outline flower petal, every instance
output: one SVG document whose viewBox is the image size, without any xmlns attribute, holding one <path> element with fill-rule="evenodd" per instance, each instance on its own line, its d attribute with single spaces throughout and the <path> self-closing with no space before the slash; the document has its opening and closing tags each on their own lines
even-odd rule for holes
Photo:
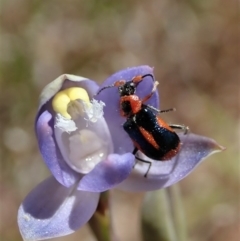
<svg viewBox="0 0 240 241">
<path fill-rule="evenodd" d="M 201 161 L 213 153 L 218 152 L 224 149 L 224 148 L 220 146 L 212 139 L 205 137 L 193 134 L 184 135 L 180 134 L 180 138 L 182 143 L 182 148 L 179 154 L 175 157 L 168 161 L 154 161 L 150 159 L 145 156 L 140 158 L 147 160 L 152 162 L 151 168 L 146 177 L 143 176 L 146 174 L 149 164 L 138 161 L 133 171 L 127 179 L 117 187 L 124 190 L 135 191 L 150 191 L 160 189 L 171 185 L 179 181 L 185 177 L 192 172 L 195 167 L 200 164 Z"/>
<path fill-rule="evenodd" d="M 71 169 L 65 161 L 59 149 L 54 136 L 54 122 L 55 114 L 52 108 L 51 104 L 51 100 L 54 95 L 60 90 L 67 88 L 74 87 L 80 87 L 85 89 L 88 93 L 90 98 L 92 98 L 94 93 L 95 93 L 99 87 L 96 83 L 86 78 L 72 75 L 64 74 L 59 77 L 47 85 L 42 92 L 40 98 L 40 103 L 35 125 L 38 142 L 40 151 L 46 164 L 55 178 L 64 186 L 68 187 L 74 184 L 80 178 L 80 174 Z"/>
<path fill-rule="evenodd" d="M 114 144 L 115 149 L 115 153 L 123 154 L 124 153 L 133 151 L 133 145 L 131 140 L 126 132 L 124 131 L 122 126 L 126 119 L 120 116 L 120 98 L 117 87 L 113 88 L 109 88 L 103 91 L 98 95 L 93 98 L 101 100 L 107 105 L 104 109 L 104 116 L 108 124 L 112 137 Z M 110 85 L 119 80 L 123 79 L 129 81 L 135 76 L 149 74 L 153 74 L 153 68 L 146 66 L 139 66 L 125 69 L 118 72 L 109 77 L 99 88 Z M 151 92 L 153 87 L 153 82 L 152 78 L 148 76 L 141 82 L 137 88 L 137 95 L 141 98 L 143 98 Z M 146 103 L 155 107 L 159 109 L 159 100 L 158 93 L 156 90 L 154 94 Z"/>
<path fill-rule="evenodd" d="M 20 231 L 24 240 L 40 240 L 63 236 L 72 233 L 87 222 L 91 217 L 95 211 L 98 203 L 99 197 L 99 193 L 94 193 L 78 191 L 74 188 L 67 188 L 62 186 L 52 177 L 50 177 L 35 188 L 27 197 L 19 208 L 18 217 L 18 223 Z"/>
<path fill-rule="evenodd" d="M 54 125 L 54 121 L 51 114 L 47 111 L 44 111 L 39 117 L 36 123 L 36 130 L 39 147 L 40 151 L 45 162 L 47 166 L 50 170 L 54 177 L 63 185 L 67 187 L 71 186 L 79 179 L 81 175 L 70 168 L 63 158 L 59 149 L 56 142 L 53 131 Z"/>
<path fill-rule="evenodd" d="M 107 160 L 101 162 L 88 174 L 83 177 L 80 182 L 78 186 L 78 190 L 88 191 L 95 192 L 102 192 L 110 189 L 114 187 L 120 183 L 127 178 L 132 170 L 132 168 L 134 164 L 135 158 L 133 154 L 129 153 L 121 155 L 116 154 L 112 154 L 108 156 Z"/>
</svg>

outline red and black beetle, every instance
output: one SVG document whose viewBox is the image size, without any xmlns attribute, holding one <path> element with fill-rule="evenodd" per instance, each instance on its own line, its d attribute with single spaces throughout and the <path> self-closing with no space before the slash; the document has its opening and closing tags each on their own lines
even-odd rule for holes
<svg viewBox="0 0 240 241">
<path fill-rule="evenodd" d="M 124 130 L 126 131 L 133 142 L 134 146 L 133 154 L 135 155 L 139 150 L 148 157 L 157 161 L 164 161 L 169 160 L 179 152 L 180 146 L 180 139 L 173 129 L 182 129 L 186 133 L 189 128 L 181 125 L 168 124 L 158 116 L 159 113 L 170 111 L 174 109 L 163 110 L 159 110 L 151 106 L 144 104 L 148 99 L 150 99 L 156 89 L 158 82 L 154 80 L 154 78 L 152 74 L 134 76 L 131 81 L 121 80 L 117 81 L 112 85 L 106 86 L 99 90 L 97 94 L 107 88 L 113 87 L 117 87 L 120 95 L 120 111 L 122 116 L 126 117 L 126 121 L 123 125 Z M 136 94 L 136 89 L 139 83 L 147 76 L 150 76 L 154 81 L 154 85 L 151 93 L 141 100 L 139 98 Z M 146 178 L 151 166 L 151 162 L 140 159 L 136 157 L 139 160 L 143 162 L 149 163 L 149 167 L 145 175 Z"/>
</svg>

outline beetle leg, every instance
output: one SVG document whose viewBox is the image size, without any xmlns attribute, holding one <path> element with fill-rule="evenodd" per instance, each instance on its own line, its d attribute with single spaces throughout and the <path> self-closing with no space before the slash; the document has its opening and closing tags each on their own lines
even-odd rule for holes
<svg viewBox="0 0 240 241">
<path fill-rule="evenodd" d="M 136 156 L 135 154 L 137 153 L 138 149 L 135 147 L 132 153 L 135 155 L 135 160 L 136 158 L 138 161 L 142 161 L 141 162 L 149 164 L 147 171 L 144 176 L 146 178 L 148 173 L 150 170 L 152 163 L 149 161 L 144 160 Z M 136 164 L 136 162 L 133 167 L 134 168 Z"/>
<path fill-rule="evenodd" d="M 149 161 L 147 161 L 135 156 L 135 157 L 137 160 L 142 162 L 145 163 L 149 164 L 147 171 L 144 175 L 145 178 L 147 178 L 147 175 L 150 170 L 152 163 Z"/>
<path fill-rule="evenodd" d="M 170 127 L 174 129 L 179 129 L 183 130 L 185 136 L 189 131 L 189 127 L 187 126 L 175 124 L 169 124 Z"/>
<path fill-rule="evenodd" d="M 146 105 L 147 107 L 148 108 L 158 113 L 170 112 L 171 111 L 176 111 L 176 109 L 175 108 L 171 108 L 163 110 L 160 110 L 150 105 Z"/>
<path fill-rule="evenodd" d="M 149 98 L 150 99 L 156 90 L 156 88 L 159 83 L 158 81 L 155 81 L 153 87 L 153 88 L 150 94 L 149 94 L 145 97 L 144 98 L 143 100 L 142 98 L 142 103 L 146 102 Z"/>
<path fill-rule="evenodd" d="M 132 153 L 135 157 L 136 160 L 136 158 L 135 154 L 136 154 L 138 150 L 139 149 L 135 147 Z M 133 168 L 135 167 L 136 163 L 135 161 L 135 165 L 134 163 Z"/>
</svg>

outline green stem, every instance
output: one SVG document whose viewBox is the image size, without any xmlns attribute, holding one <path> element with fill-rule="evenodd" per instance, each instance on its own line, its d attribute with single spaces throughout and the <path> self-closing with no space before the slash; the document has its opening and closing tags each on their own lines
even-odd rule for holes
<svg viewBox="0 0 240 241">
<path fill-rule="evenodd" d="M 182 203 L 181 195 L 181 191 L 179 186 L 180 185 L 176 184 L 167 189 L 171 202 L 171 206 L 175 228 L 177 235 L 179 241 L 187 241 L 187 232 L 185 218 L 184 211 Z"/>
<path fill-rule="evenodd" d="M 98 207 L 97 210 L 93 216 L 89 221 L 89 225 L 93 232 L 95 236 L 98 241 L 111 241 L 111 236 L 110 219 L 109 214 L 108 197 L 108 193 L 106 192 L 101 194 Z"/>
<path fill-rule="evenodd" d="M 175 226 L 172 217 L 171 206 L 168 193 L 165 188 L 161 190 L 147 193 L 144 200 L 143 204 L 142 213 L 142 220 L 143 240 L 146 241 L 177 241 L 178 239 L 175 230 Z"/>
</svg>

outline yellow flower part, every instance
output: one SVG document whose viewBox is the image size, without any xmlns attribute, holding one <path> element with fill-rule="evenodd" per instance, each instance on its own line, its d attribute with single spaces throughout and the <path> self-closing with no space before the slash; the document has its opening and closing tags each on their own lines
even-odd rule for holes
<svg viewBox="0 0 240 241">
<path fill-rule="evenodd" d="M 52 101 L 52 106 L 55 112 L 60 114 L 64 117 L 68 119 L 71 119 L 71 117 L 67 110 L 70 102 L 76 100 L 76 99 L 80 99 L 86 102 L 86 103 L 90 103 L 89 97 L 85 89 L 78 87 L 72 87 L 61 91 L 56 94 Z"/>
</svg>

